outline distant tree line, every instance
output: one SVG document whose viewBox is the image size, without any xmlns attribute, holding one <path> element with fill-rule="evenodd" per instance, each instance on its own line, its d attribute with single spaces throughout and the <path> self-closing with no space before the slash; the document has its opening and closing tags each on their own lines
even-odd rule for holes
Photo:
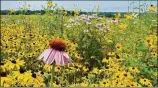
<svg viewBox="0 0 158 88">
<path fill-rule="evenodd" d="M 24 11 L 26 10 L 19 10 L 15 11 L 12 13 L 11 14 L 9 10 L 1 10 L 1 15 L 5 15 L 9 14 L 16 15 L 22 14 L 27 15 L 42 15 L 46 13 L 46 11 L 44 10 L 30 10 Z M 103 16 L 110 17 L 115 17 L 113 16 L 119 12 L 99 12 L 98 14 Z M 97 12 L 80 12 L 80 14 L 94 14 Z M 74 15 L 74 12 L 72 11 L 67 11 L 67 15 Z M 128 13 L 126 12 L 121 12 L 120 14 L 122 15 Z M 49 12 L 53 12 L 51 9 Z"/>
</svg>

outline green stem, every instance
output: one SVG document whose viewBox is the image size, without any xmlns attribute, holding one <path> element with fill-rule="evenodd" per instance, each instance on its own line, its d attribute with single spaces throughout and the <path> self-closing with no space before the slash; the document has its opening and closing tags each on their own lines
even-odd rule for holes
<svg viewBox="0 0 158 88">
<path fill-rule="evenodd" d="M 62 75 L 61 86 L 63 84 L 64 80 L 64 65 L 62 68 Z"/>
<path fill-rule="evenodd" d="M 53 63 L 51 71 L 51 82 L 50 80 L 51 86 L 49 87 L 53 87 L 54 79 L 53 80 L 55 69 L 55 63 Z"/>
</svg>

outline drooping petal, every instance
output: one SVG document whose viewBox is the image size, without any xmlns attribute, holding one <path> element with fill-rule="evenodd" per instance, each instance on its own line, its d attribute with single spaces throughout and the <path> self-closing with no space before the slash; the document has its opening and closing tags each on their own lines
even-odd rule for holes
<svg viewBox="0 0 158 88">
<path fill-rule="evenodd" d="M 54 57 L 56 53 L 56 50 L 53 50 L 48 58 L 49 59 L 45 62 L 48 64 L 52 64 L 55 59 Z"/>
<path fill-rule="evenodd" d="M 50 47 L 49 49 L 47 49 L 39 56 L 39 60 L 43 60 L 45 62 L 49 55 L 52 50 Z"/>
<path fill-rule="evenodd" d="M 72 62 L 72 61 L 68 55 L 69 54 L 67 54 L 64 52 L 63 51 L 64 61 L 66 63 Z"/>
<path fill-rule="evenodd" d="M 55 59 L 56 65 L 60 65 L 61 57 L 62 57 L 60 51 L 56 51 L 56 53 L 54 57 Z"/>
<path fill-rule="evenodd" d="M 63 52 L 61 52 L 61 59 L 60 64 L 63 65 L 64 63 L 64 59 Z"/>
</svg>

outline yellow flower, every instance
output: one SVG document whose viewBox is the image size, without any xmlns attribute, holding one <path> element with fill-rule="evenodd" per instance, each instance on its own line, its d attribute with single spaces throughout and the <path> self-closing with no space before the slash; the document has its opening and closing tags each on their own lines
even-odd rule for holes
<svg viewBox="0 0 158 88">
<path fill-rule="evenodd" d="M 93 68 L 92 73 L 96 74 L 100 73 L 99 72 L 98 68 Z"/>
<path fill-rule="evenodd" d="M 60 72 L 61 71 L 61 67 L 57 66 L 55 68 L 55 72 Z"/>
<path fill-rule="evenodd" d="M 109 80 L 104 79 L 100 82 L 99 83 L 100 87 L 109 87 L 110 85 L 110 84 Z"/>
<path fill-rule="evenodd" d="M 74 16 L 79 15 L 79 12 L 76 10 L 74 10 Z"/>
<path fill-rule="evenodd" d="M 132 15 L 126 14 L 123 16 L 128 20 L 129 20 L 133 19 Z"/>
<path fill-rule="evenodd" d="M 6 70 L 6 65 L 2 62 L 0 62 L 0 71 L 5 72 Z"/>
<path fill-rule="evenodd" d="M 153 38 L 150 36 L 148 36 L 145 41 L 145 44 L 149 46 L 151 46 L 153 43 Z"/>
<path fill-rule="evenodd" d="M 98 87 L 98 84 L 90 84 L 90 87 Z"/>
<path fill-rule="evenodd" d="M 100 8 L 99 4 L 98 6 L 97 4 L 96 9 L 99 10 Z"/>
<path fill-rule="evenodd" d="M 48 72 L 52 71 L 51 70 L 51 66 L 47 64 L 44 65 L 44 70 L 46 70 Z"/>
<path fill-rule="evenodd" d="M 115 52 L 108 52 L 107 56 L 108 55 L 111 56 L 115 55 Z"/>
<path fill-rule="evenodd" d="M 156 12 L 156 6 L 151 5 L 149 8 L 149 11 L 154 12 Z"/>
<path fill-rule="evenodd" d="M 130 66 L 129 71 L 136 73 L 140 73 L 140 72 L 137 67 L 133 67 L 135 66 L 131 67 Z"/>
<path fill-rule="evenodd" d="M 28 8 L 32 7 L 30 6 L 32 5 L 28 4 Z"/>
<path fill-rule="evenodd" d="M 65 15 L 67 15 L 67 11 L 65 9 L 64 14 Z"/>
<path fill-rule="evenodd" d="M 84 83 L 86 82 L 80 84 L 82 88 L 83 87 L 87 87 L 88 85 L 88 83 Z"/>
<path fill-rule="evenodd" d="M 113 41 L 111 40 L 106 41 L 109 43 L 113 43 Z"/>
<path fill-rule="evenodd" d="M 13 13 L 14 11 L 14 9 L 10 9 L 10 13 Z"/>
<path fill-rule="evenodd" d="M 25 63 L 24 60 L 16 59 L 18 60 L 7 60 L 6 62 L 6 66 L 8 66 L 8 70 L 17 69 L 19 70 L 21 65 L 22 67 Z"/>
<path fill-rule="evenodd" d="M 48 8 L 49 7 L 50 8 L 55 6 L 55 4 L 50 1 L 47 3 Z"/>
<path fill-rule="evenodd" d="M 142 84 L 148 86 L 148 85 L 151 86 L 150 80 L 149 80 L 145 78 L 142 78 L 138 81 Z"/>
<path fill-rule="evenodd" d="M 41 75 L 34 73 L 32 73 L 32 79 L 29 80 L 33 86 L 34 87 L 41 87 L 43 85 L 44 81 L 43 77 Z M 42 84 L 42 85 L 41 86 L 41 84 Z"/>
<path fill-rule="evenodd" d="M 115 46 L 117 50 L 121 50 L 122 48 L 122 44 L 121 43 L 117 43 Z"/>
<path fill-rule="evenodd" d="M 12 76 L 6 74 L 6 72 L 0 72 L 0 75 L 1 87 L 10 87 L 15 84 L 15 81 L 14 81 Z"/>
<path fill-rule="evenodd" d="M 89 69 L 84 66 L 83 69 L 84 72 L 87 72 Z"/>
<path fill-rule="evenodd" d="M 111 57 L 110 57 L 105 57 L 107 58 L 103 58 L 102 63 L 108 63 L 113 60 L 112 59 Z"/>
<path fill-rule="evenodd" d="M 119 27 L 122 31 L 123 30 L 127 27 L 127 25 L 122 23 L 119 25 Z"/>
<path fill-rule="evenodd" d="M 151 52 L 151 56 L 154 58 L 158 57 L 157 56 L 157 52 Z"/>
</svg>

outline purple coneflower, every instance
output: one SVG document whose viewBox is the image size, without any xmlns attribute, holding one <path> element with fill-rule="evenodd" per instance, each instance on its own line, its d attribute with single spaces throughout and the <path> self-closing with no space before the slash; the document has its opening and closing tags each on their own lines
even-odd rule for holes
<svg viewBox="0 0 158 88">
<path fill-rule="evenodd" d="M 55 38 L 53 39 L 49 42 L 49 44 L 50 48 L 46 49 L 39 57 L 39 60 L 43 60 L 46 64 L 52 64 L 55 60 L 56 65 L 62 65 L 66 63 L 68 63 L 72 61 L 68 55 L 69 54 L 67 54 L 64 52 L 66 48 L 66 41 L 60 38 Z"/>
</svg>

